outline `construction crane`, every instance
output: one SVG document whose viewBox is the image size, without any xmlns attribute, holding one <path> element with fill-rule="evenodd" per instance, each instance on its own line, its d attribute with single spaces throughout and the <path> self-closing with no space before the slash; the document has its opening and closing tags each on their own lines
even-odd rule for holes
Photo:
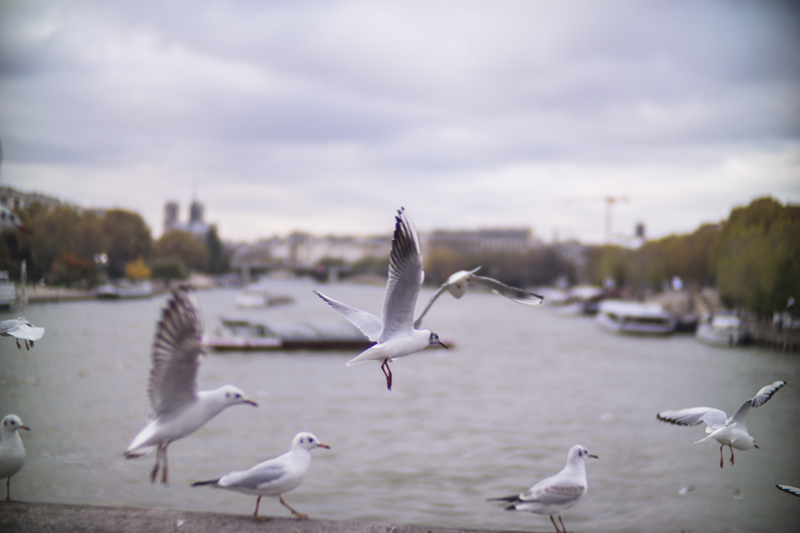
<svg viewBox="0 0 800 533">
<path fill-rule="evenodd" d="M 629 198 L 626 196 L 589 196 L 585 197 L 575 197 L 565 198 L 564 200 L 569 202 L 584 201 L 598 201 L 598 200 L 606 202 L 606 244 L 611 244 L 612 238 L 612 209 L 614 204 L 620 202 L 629 202 Z"/>
</svg>

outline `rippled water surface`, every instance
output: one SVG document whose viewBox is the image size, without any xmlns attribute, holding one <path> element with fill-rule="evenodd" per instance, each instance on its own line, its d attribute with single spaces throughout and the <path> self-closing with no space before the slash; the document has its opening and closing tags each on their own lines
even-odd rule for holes
<svg viewBox="0 0 800 533">
<path fill-rule="evenodd" d="M 547 516 L 504 512 L 484 499 L 518 492 L 563 467 L 568 447 L 579 442 L 601 458 L 588 464 L 589 493 L 563 517 L 570 531 L 795 531 L 800 521 L 800 499 L 776 490 L 775 483 L 800 485 L 800 358 L 761 348 L 719 349 L 696 343 L 690 335 L 656 339 L 620 337 L 599 330 L 591 319 L 560 316 L 545 307 L 522 307 L 492 294 L 468 293 L 461 301 L 443 295 L 426 318 L 426 326 L 457 343 L 455 350 L 428 351 L 393 362 L 394 391 L 388 392 L 377 362 L 346 368 L 344 363 L 358 352 L 210 353 L 198 371 L 201 389 L 236 383 L 261 405 L 231 407 L 193 435 L 170 446 L 170 488 L 149 484 L 154 455 L 126 462 L 121 454 L 146 421 L 149 354 L 157 316 L 167 296 L 128 302 L 78 302 L 27 306 L 25 316 L 48 331 L 32 351 L 17 350 L 12 339 L 0 338 L 0 414 L 15 412 L 34 430 L 23 435 L 28 456 L 25 468 L 12 479 L 12 497 L 28 501 L 164 507 L 248 514 L 254 510 L 255 497 L 189 484 L 250 466 L 286 451 L 294 434 L 310 429 L 333 450 L 315 450 L 310 472 L 302 486 L 285 497 L 290 504 L 316 518 L 371 520 L 446 526 L 552 531 Z M 761 448 L 736 453 L 736 464 L 720 469 L 717 443 L 692 444 L 704 436 L 703 429 L 671 426 L 654 419 L 659 410 L 708 405 L 732 412 L 764 385 L 778 379 L 790 382 L 767 405 L 751 412 L 746 424 Z M 273 281 L 274 293 L 294 296 L 296 305 L 246 311 L 234 308 L 235 290 L 214 290 L 199 293 L 208 329 L 214 329 L 219 316 L 245 316 L 266 321 L 339 320 L 338 315 L 312 294 L 310 281 Z M 332 297 L 380 314 L 384 287 L 342 284 L 320 287 Z M 263 514 L 289 515 L 275 499 L 265 499 L 260 507 Z M 420 298 L 419 309 L 431 292 L 425 289 Z"/>
</svg>

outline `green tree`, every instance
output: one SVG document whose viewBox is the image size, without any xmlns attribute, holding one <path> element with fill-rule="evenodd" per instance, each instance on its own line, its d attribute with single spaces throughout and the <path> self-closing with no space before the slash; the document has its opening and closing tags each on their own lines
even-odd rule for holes
<svg viewBox="0 0 800 533">
<path fill-rule="evenodd" d="M 191 270 L 206 271 L 209 263 L 209 252 L 204 243 L 191 234 L 180 230 L 173 230 L 163 235 L 155 244 L 153 248 L 153 255 L 157 258 L 162 259 L 171 258 L 178 259 L 187 268 Z"/>
<path fill-rule="evenodd" d="M 116 278 L 125 277 L 125 265 L 141 257 L 148 259 L 151 253 L 152 241 L 150 229 L 139 214 L 121 209 L 114 209 L 106 212 L 102 220 L 102 230 L 107 240 L 108 270 L 110 276 Z"/>
</svg>

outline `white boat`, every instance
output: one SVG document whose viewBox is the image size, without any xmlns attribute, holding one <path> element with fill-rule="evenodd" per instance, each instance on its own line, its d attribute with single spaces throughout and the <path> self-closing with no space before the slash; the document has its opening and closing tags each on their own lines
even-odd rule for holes
<svg viewBox="0 0 800 533">
<path fill-rule="evenodd" d="M 741 329 L 741 321 L 738 317 L 727 315 L 718 315 L 713 317 L 709 322 L 703 322 L 697 327 L 696 338 L 697 340 L 706 344 L 726 347 L 744 344 L 747 340 L 747 336 Z"/>
<path fill-rule="evenodd" d="M 295 323 L 270 323 L 256 322 L 241 318 L 223 318 L 213 337 L 204 337 L 203 346 L 216 350 L 281 350 L 304 349 L 326 350 L 365 349 L 373 344 L 356 328 L 348 323 L 327 323 L 306 321 Z"/>
<path fill-rule="evenodd" d="M 609 331 L 618 333 L 642 335 L 668 335 L 675 331 L 677 323 L 676 317 L 664 309 L 660 304 L 652 303 L 643 303 L 614 300 L 605 300 L 600 303 L 598 315 L 596 319 L 600 327 Z"/>
<path fill-rule="evenodd" d="M 121 281 L 115 284 L 109 283 L 99 286 L 96 291 L 97 297 L 101 299 L 120 299 L 143 298 L 153 297 L 154 291 L 152 284 L 148 281 L 137 282 Z"/>
<path fill-rule="evenodd" d="M 289 304 L 294 302 L 293 298 L 286 296 L 272 296 L 269 290 L 254 284 L 236 295 L 235 300 L 236 306 L 240 308 L 262 308 L 272 306 Z"/>
</svg>

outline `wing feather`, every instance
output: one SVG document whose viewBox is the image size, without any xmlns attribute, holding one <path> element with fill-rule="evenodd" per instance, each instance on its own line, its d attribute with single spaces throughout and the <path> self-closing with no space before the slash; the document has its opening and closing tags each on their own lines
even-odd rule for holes
<svg viewBox="0 0 800 533">
<path fill-rule="evenodd" d="M 762 406 L 783 386 L 786 384 L 786 381 L 780 381 L 776 381 L 761 388 L 756 395 L 756 396 L 746 401 L 734 414 L 728 421 L 728 424 L 735 422 L 743 423 L 750 409 Z"/>
<path fill-rule="evenodd" d="M 666 411 L 661 412 L 656 415 L 658 420 L 676 425 L 687 426 L 695 426 L 704 423 L 707 425 L 706 432 L 710 433 L 726 424 L 727 416 L 724 411 L 718 409 L 707 407 L 697 407 L 686 409 Z"/>
<path fill-rule="evenodd" d="M 201 343 L 203 324 L 194 292 L 190 286 L 184 285 L 175 290 L 170 297 L 158 323 L 152 348 L 152 365 L 148 387 L 148 393 L 153 413 L 157 416 L 171 412 L 197 399 L 196 377 L 200 359 L 203 354 Z"/>
<path fill-rule="evenodd" d="M 390 256 L 389 273 L 382 314 L 383 322 L 383 328 L 380 338 L 381 343 L 399 334 L 404 335 L 409 334 L 413 327 L 413 318 L 416 302 L 423 279 L 422 258 L 419 237 L 411 221 L 401 207 L 398 211 Z"/>
<path fill-rule="evenodd" d="M 491 278 L 471 275 L 470 282 L 475 282 L 515 302 L 525 305 L 537 305 L 543 303 L 544 298 L 534 293 L 517 288 L 509 286 Z"/>
<path fill-rule="evenodd" d="M 312 291 L 316 294 L 333 308 L 340 313 L 350 322 L 358 328 L 371 342 L 377 342 L 380 337 L 382 326 L 381 320 L 373 314 L 348 305 L 333 299 L 315 290 Z"/>
</svg>

